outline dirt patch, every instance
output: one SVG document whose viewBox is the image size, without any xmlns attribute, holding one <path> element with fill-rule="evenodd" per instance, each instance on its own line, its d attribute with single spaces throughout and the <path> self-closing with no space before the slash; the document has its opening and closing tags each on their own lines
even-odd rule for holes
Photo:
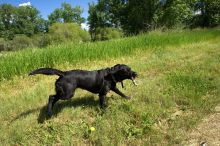
<svg viewBox="0 0 220 146">
<path fill-rule="evenodd" d="M 184 142 L 184 145 L 191 146 L 220 146 L 220 105 L 215 108 L 215 113 L 204 118 L 200 124 L 187 136 L 188 138 L 187 142 Z"/>
</svg>

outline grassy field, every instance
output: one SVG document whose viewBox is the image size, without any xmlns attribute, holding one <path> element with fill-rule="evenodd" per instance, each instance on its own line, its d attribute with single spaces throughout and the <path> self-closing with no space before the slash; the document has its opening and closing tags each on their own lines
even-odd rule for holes
<svg viewBox="0 0 220 146">
<path fill-rule="evenodd" d="M 1 54 L 0 59 L 0 112 L 0 145 L 109 145 L 181 145 L 182 141 L 187 140 L 187 133 L 206 115 L 210 114 L 215 106 L 220 103 L 220 30 L 201 30 L 177 32 L 154 32 L 136 37 L 132 37 L 119 40 L 75 45 L 69 44 L 57 46 L 53 46 L 43 49 L 33 49 L 10 53 Z M 124 90 L 119 87 L 126 95 L 132 96 L 132 100 L 126 100 L 111 92 L 108 94 L 107 101 L 108 108 L 100 110 L 98 103 L 98 96 L 82 90 L 78 89 L 73 99 L 69 101 L 59 101 L 55 106 L 53 112 L 53 117 L 49 119 L 46 118 L 46 106 L 49 95 L 54 92 L 54 83 L 56 76 L 43 76 L 28 77 L 27 73 L 36 68 L 45 66 L 54 67 L 64 70 L 80 68 L 90 70 L 103 68 L 115 65 L 117 63 L 122 63 L 127 64 L 140 74 L 137 80 L 139 86 L 134 87 L 130 81 L 126 81 Z M 95 128 L 95 132 L 90 130 L 91 126 Z"/>
</svg>

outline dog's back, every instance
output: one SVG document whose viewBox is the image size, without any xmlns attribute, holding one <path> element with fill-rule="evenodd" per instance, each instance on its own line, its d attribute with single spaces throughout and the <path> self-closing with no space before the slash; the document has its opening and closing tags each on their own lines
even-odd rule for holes
<svg viewBox="0 0 220 146">
<path fill-rule="evenodd" d="M 61 82 L 70 83 L 76 87 L 77 88 L 81 88 L 89 91 L 93 93 L 98 93 L 103 83 L 103 77 L 101 72 L 100 71 L 96 71 L 78 70 L 73 70 L 65 72 L 65 76 L 61 77 L 60 77 L 58 82 L 61 83 Z"/>
</svg>

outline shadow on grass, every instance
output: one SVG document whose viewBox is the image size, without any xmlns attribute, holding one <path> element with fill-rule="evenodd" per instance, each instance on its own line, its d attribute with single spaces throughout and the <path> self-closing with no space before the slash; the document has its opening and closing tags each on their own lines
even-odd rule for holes
<svg viewBox="0 0 220 146">
<path fill-rule="evenodd" d="M 11 123 L 21 118 L 28 116 L 28 115 L 36 112 L 40 110 L 42 108 L 39 107 L 37 108 L 28 110 L 24 112 L 23 112 L 11 120 Z"/>
<path fill-rule="evenodd" d="M 57 114 L 61 112 L 64 108 L 76 107 L 81 106 L 89 107 L 98 106 L 98 102 L 94 100 L 94 97 L 93 96 L 89 96 L 89 97 L 78 98 L 71 100 L 67 101 L 63 101 L 59 102 L 59 101 L 55 104 L 53 110 L 52 109 L 53 114 L 52 112 L 52 118 L 53 116 L 57 116 Z M 40 113 L 38 117 L 38 123 L 42 123 L 46 120 L 50 119 L 51 117 L 50 118 L 47 114 L 47 105 L 45 105 L 40 111 Z"/>
<path fill-rule="evenodd" d="M 59 113 L 65 108 L 76 107 L 80 106 L 89 107 L 98 106 L 98 102 L 94 100 L 94 96 L 89 96 L 81 98 L 76 98 L 71 100 L 65 101 L 59 101 L 54 105 L 52 117 L 57 115 Z M 37 121 L 38 119 L 38 123 L 42 123 L 46 120 L 52 118 L 47 115 L 47 105 L 44 105 L 46 106 L 36 108 L 34 109 L 28 110 L 24 112 L 23 112 L 11 120 L 11 123 L 19 119 L 27 116 L 40 110 L 40 111 Z"/>
</svg>

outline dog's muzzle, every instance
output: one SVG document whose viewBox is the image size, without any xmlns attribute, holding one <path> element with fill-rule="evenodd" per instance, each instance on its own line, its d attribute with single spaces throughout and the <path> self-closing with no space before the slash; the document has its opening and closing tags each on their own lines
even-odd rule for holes
<svg viewBox="0 0 220 146">
<path fill-rule="evenodd" d="M 135 80 L 136 76 L 137 78 L 137 74 L 138 73 L 134 72 L 133 71 L 131 79 L 134 85 L 137 86 L 138 85 Z"/>
<path fill-rule="evenodd" d="M 131 79 L 134 85 L 137 86 L 138 85 L 133 77 Z"/>
</svg>

